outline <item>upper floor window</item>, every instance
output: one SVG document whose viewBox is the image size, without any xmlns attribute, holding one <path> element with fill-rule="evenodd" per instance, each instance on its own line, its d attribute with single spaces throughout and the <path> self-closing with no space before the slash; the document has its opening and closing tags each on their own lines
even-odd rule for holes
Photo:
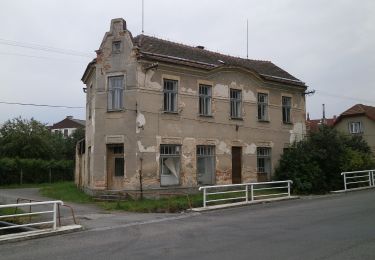
<svg viewBox="0 0 375 260">
<path fill-rule="evenodd" d="M 261 121 L 268 121 L 268 94 L 262 93 L 258 93 L 258 120 Z"/>
<path fill-rule="evenodd" d="M 211 115 L 211 109 L 212 91 L 212 87 L 208 85 L 199 85 L 199 113 L 200 115 L 209 116 Z"/>
<path fill-rule="evenodd" d="M 282 96 L 282 118 L 284 123 L 290 123 L 291 121 L 291 97 L 288 97 Z"/>
<path fill-rule="evenodd" d="M 234 89 L 230 89 L 230 112 L 231 118 L 242 118 L 242 91 L 240 90 Z"/>
<path fill-rule="evenodd" d="M 361 133 L 363 132 L 362 127 L 362 126 L 361 122 L 350 122 L 349 125 L 349 132 L 352 134 L 356 134 Z"/>
<path fill-rule="evenodd" d="M 121 41 L 116 41 L 112 42 L 112 53 L 120 53 L 121 51 Z"/>
<path fill-rule="evenodd" d="M 177 113 L 177 97 L 178 81 L 176 80 L 164 79 L 164 90 L 163 88 L 164 96 L 164 111 L 166 112 L 170 112 Z"/>
<path fill-rule="evenodd" d="M 124 76 L 110 76 L 112 77 L 108 77 L 108 110 L 122 110 L 124 106 L 123 105 L 123 93 L 124 85 L 123 80 L 124 82 Z"/>
</svg>

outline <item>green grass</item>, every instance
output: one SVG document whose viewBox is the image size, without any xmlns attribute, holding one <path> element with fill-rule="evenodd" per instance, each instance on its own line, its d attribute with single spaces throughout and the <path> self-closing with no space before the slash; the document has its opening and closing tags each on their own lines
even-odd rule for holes
<svg viewBox="0 0 375 260">
<path fill-rule="evenodd" d="M 55 183 L 40 187 L 40 194 L 46 197 L 47 197 L 68 202 L 81 203 L 89 203 L 93 202 L 93 201 L 92 197 L 83 192 L 84 191 L 79 190 L 73 182 L 57 182 L 59 183 Z"/>
<path fill-rule="evenodd" d="M 95 204 L 106 210 L 119 210 L 137 212 L 179 212 L 190 208 L 189 202 L 186 196 L 177 196 L 165 197 L 158 199 L 151 199 L 135 200 L 130 198 L 125 200 L 113 201 L 96 201 L 90 196 L 79 190 L 73 182 L 58 182 L 60 183 L 44 184 L 30 184 L 19 186 L 13 186 L 18 188 L 31 187 L 36 187 L 40 188 L 40 192 L 43 196 L 58 200 L 61 200 L 66 202 L 81 203 L 90 203 Z M 211 205 L 243 201 L 245 199 L 234 199 L 237 197 L 244 197 L 246 192 L 238 192 L 236 193 L 232 193 L 209 195 L 208 200 L 216 199 L 235 198 L 231 200 L 210 203 L 207 205 Z M 203 207 L 203 198 L 202 193 L 189 195 L 189 199 L 192 207 Z M 254 191 L 254 195 L 262 195 L 276 193 L 286 192 L 286 190 L 276 189 L 269 189 L 271 190 Z M 266 197 L 258 198 L 256 199 L 272 198 L 272 196 Z"/>
<path fill-rule="evenodd" d="M 22 217 L 17 217 L 1 218 L 0 221 L 3 221 L 18 224 L 24 224 L 29 222 L 29 217 L 27 216 L 20 216 Z M 20 209 L 10 208 L 3 208 L 1 209 L 0 210 L 0 216 L 3 215 L 10 215 L 24 213 L 24 211 Z"/>
</svg>

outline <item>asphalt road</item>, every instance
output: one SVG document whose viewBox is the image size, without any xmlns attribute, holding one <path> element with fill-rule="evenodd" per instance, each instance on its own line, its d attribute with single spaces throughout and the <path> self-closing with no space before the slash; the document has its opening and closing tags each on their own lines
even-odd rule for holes
<svg viewBox="0 0 375 260">
<path fill-rule="evenodd" d="M 317 197 L 259 205 L 195 214 L 183 214 L 166 218 L 106 227 L 94 228 L 81 232 L 14 243 L 0 245 L 0 259 L 161 259 L 375 259 L 375 189 L 347 194 Z"/>
</svg>

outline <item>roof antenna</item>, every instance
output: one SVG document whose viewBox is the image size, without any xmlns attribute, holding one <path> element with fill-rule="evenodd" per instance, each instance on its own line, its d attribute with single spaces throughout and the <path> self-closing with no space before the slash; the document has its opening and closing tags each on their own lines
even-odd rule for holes
<svg viewBox="0 0 375 260">
<path fill-rule="evenodd" d="M 144 0 L 142 0 L 142 34 L 144 34 Z"/>
<path fill-rule="evenodd" d="M 247 20 L 247 55 L 246 56 L 248 60 L 248 18 Z"/>
</svg>

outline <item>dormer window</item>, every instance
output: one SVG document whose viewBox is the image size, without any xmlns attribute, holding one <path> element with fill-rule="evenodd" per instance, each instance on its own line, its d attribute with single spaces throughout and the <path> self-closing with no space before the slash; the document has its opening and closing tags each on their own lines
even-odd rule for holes
<svg viewBox="0 0 375 260">
<path fill-rule="evenodd" d="M 116 41 L 112 42 L 112 53 L 120 53 L 121 51 L 121 41 Z"/>
</svg>

